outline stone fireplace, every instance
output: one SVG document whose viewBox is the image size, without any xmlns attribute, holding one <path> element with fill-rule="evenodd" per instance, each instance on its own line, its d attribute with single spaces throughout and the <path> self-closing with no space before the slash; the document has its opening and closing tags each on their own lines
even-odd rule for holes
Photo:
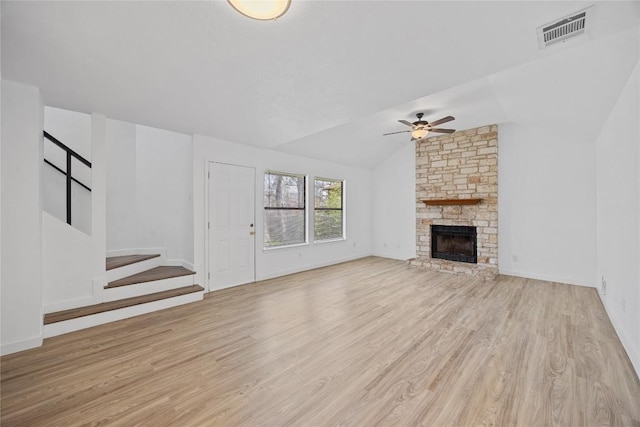
<svg viewBox="0 0 640 427">
<path fill-rule="evenodd" d="M 430 138 L 416 145 L 417 244 L 417 258 L 411 261 L 412 265 L 424 268 L 476 276 L 492 279 L 498 275 L 498 208 L 497 204 L 498 174 L 498 125 L 491 125 Z"/>
</svg>

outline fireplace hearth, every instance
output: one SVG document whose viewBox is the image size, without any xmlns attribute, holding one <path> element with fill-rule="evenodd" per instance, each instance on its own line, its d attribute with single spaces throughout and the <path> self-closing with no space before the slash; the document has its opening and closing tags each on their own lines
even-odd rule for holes
<svg viewBox="0 0 640 427">
<path fill-rule="evenodd" d="M 431 225 L 431 257 L 453 261 L 469 263 L 477 263 L 477 240 L 476 227 L 472 226 L 455 226 Z"/>
</svg>

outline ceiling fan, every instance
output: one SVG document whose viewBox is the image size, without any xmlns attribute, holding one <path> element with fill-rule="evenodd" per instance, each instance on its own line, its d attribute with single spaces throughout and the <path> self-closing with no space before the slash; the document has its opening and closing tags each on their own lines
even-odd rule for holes
<svg viewBox="0 0 640 427">
<path fill-rule="evenodd" d="M 456 131 L 453 129 L 448 129 L 434 128 L 436 126 L 456 119 L 452 116 L 448 116 L 430 123 L 426 121 L 422 120 L 424 113 L 417 113 L 416 116 L 418 120 L 412 123 L 405 120 L 397 120 L 401 123 L 411 127 L 411 130 L 386 133 L 383 136 L 401 133 L 411 133 L 411 141 L 422 140 L 427 136 L 429 132 L 444 133 L 450 134 Z"/>
</svg>

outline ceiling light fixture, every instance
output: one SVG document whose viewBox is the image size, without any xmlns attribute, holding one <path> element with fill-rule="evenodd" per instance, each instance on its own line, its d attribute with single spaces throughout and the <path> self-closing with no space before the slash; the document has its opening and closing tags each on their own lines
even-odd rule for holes
<svg viewBox="0 0 640 427">
<path fill-rule="evenodd" d="M 423 138 L 428 134 L 428 130 L 423 127 L 419 127 L 421 128 L 414 129 L 411 133 L 412 138 L 418 139 L 422 139 Z"/>
<path fill-rule="evenodd" d="M 285 14 L 289 8 L 291 0 L 228 0 L 228 2 L 235 10 L 244 15 L 253 19 L 260 20 L 274 20 Z"/>
</svg>

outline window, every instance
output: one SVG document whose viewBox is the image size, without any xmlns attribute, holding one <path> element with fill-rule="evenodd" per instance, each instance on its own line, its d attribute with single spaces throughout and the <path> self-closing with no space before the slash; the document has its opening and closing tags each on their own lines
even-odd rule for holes
<svg viewBox="0 0 640 427">
<path fill-rule="evenodd" d="M 343 193 L 344 181 L 320 178 L 316 178 L 314 182 L 315 205 L 314 206 L 314 235 L 315 241 L 332 240 L 340 239 L 344 238 Z"/>
<path fill-rule="evenodd" d="M 297 175 L 275 172 L 266 172 L 264 178 L 264 247 L 266 248 L 306 243 L 306 179 L 304 175 Z"/>
</svg>

